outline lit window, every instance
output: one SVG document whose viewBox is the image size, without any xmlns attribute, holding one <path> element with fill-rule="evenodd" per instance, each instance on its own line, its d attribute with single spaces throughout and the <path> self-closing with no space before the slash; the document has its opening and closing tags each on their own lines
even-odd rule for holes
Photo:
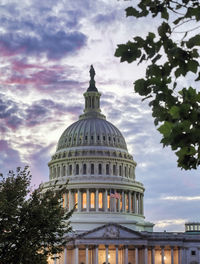
<svg viewBox="0 0 200 264">
<path fill-rule="evenodd" d="M 67 191 L 67 193 L 63 195 L 63 208 L 66 208 L 68 211 L 69 207 L 69 194 Z"/>
<path fill-rule="evenodd" d="M 83 166 L 83 173 L 85 176 L 87 168 L 86 164 L 85 163 Z"/>
<path fill-rule="evenodd" d="M 129 194 L 125 193 L 126 207 L 126 211 L 130 210 L 129 209 L 129 204 L 128 195 Z"/>
<path fill-rule="evenodd" d="M 98 169 L 99 169 L 99 173 L 101 176 L 102 172 L 102 165 L 100 163 Z"/>
<path fill-rule="evenodd" d="M 83 192 L 82 195 L 82 210 L 85 210 L 87 206 L 87 196 L 86 192 Z"/>
<path fill-rule="evenodd" d="M 75 207 L 77 210 L 77 206 L 78 204 L 77 205 L 78 201 L 78 193 L 76 192 L 74 192 L 74 206 L 76 203 L 76 207 Z"/>
<path fill-rule="evenodd" d="M 94 164 L 91 164 L 91 174 L 94 174 Z"/>
<path fill-rule="evenodd" d="M 110 210 L 110 194 L 108 192 L 107 199 L 107 206 L 109 212 Z"/>
<path fill-rule="evenodd" d="M 95 209 L 95 193 L 94 192 L 90 192 L 90 209 L 93 210 Z"/>
<path fill-rule="evenodd" d="M 99 202 L 99 208 L 100 210 L 103 209 L 103 193 L 101 192 L 99 192 L 99 200 L 98 198 Z"/>
<path fill-rule="evenodd" d="M 122 194 L 120 194 L 120 211 L 122 211 Z"/>
</svg>

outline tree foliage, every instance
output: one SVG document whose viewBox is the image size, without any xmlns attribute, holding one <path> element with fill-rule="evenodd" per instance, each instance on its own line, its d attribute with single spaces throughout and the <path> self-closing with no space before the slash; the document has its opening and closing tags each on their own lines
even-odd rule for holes
<svg viewBox="0 0 200 264">
<path fill-rule="evenodd" d="M 129 63 L 136 61 L 140 64 L 145 62 L 147 63 L 145 77 L 134 81 L 134 88 L 136 93 L 144 98 L 141 100 L 149 99 L 149 105 L 152 109 L 152 115 L 158 130 L 162 135 L 162 140 L 163 146 L 170 146 L 178 157 L 178 166 L 186 170 L 191 169 L 196 169 L 200 163 L 200 93 L 197 88 L 200 80 L 199 54 L 200 38 L 199 30 L 200 28 L 200 0 L 140 0 L 136 6 L 129 7 L 125 10 L 127 16 L 131 16 L 136 19 L 145 18 L 152 21 L 158 19 L 160 23 L 154 32 L 150 32 L 144 37 L 136 36 L 125 44 L 119 44 L 114 55 L 121 58 L 121 62 L 125 61 Z"/>
<path fill-rule="evenodd" d="M 17 168 L 16 174 L 12 171 L 9 172 L 8 177 L 4 178 L 1 174 L 0 189 L 0 264 L 23 264 L 27 263 L 36 264 L 47 264 L 47 259 L 62 251 L 65 244 L 64 235 L 71 230 L 70 224 L 68 220 L 72 213 L 73 212 L 66 212 L 63 207 L 61 201 L 63 193 L 66 191 L 66 186 L 53 186 L 45 191 L 39 188 L 31 192 L 30 184 L 31 176 L 27 166 L 23 169 Z"/>
</svg>

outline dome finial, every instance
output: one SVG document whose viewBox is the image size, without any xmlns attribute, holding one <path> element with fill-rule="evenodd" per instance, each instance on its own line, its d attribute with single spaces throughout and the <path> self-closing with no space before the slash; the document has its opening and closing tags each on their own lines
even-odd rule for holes
<svg viewBox="0 0 200 264">
<path fill-rule="evenodd" d="M 90 74 L 91 80 L 94 80 L 95 72 L 93 65 L 90 66 L 90 72 L 89 70 Z"/>
<path fill-rule="evenodd" d="M 93 65 L 90 66 L 90 72 L 89 70 L 90 74 L 90 83 L 89 81 L 90 84 L 88 89 L 86 90 L 89 91 L 93 91 L 98 92 L 98 91 L 95 85 L 95 79 L 94 81 L 95 71 Z"/>
</svg>

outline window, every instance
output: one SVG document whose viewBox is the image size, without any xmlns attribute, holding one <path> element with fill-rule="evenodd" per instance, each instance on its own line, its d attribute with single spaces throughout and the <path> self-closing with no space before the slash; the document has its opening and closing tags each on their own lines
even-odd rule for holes
<svg viewBox="0 0 200 264">
<path fill-rule="evenodd" d="M 103 193 L 101 192 L 100 191 L 98 196 L 100 197 L 98 197 L 99 205 L 99 210 L 103 210 Z"/>
<path fill-rule="evenodd" d="M 119 176 L 122 176 L 122 166 L 120 164 L 119 169 Z"/>
<path fill-rule="evenodd" d="M 116 165 L 113 165 L 113 175 L 116 175 Z"/>
<path fill-rule="evenodd" d="M 99 163 L 98 170 L 99 175 L 103 174 L 102 173 L 102 165 L 100 164 Z"/>
<path fill-rule="evenodd" d="M 192 250 L 191 253 L 192 256 L 195 256 L 196 255 L 196 251 L 194 250 Z"/>
<path fill-rule="evenodd" d="M 87 204 L 87 196 L 86 192 L 83 192 L 82 195 L 82 206 L 81 206 L 83 211 L 86 210 Z"/>
<path fill-rule="evenodd" d="M 93 140 L 93 134 L 91 137 L 91 140 Z"/>
<path fill-rule="evenodd" d="M 106 175 L 109 175 L 109 164 L 106 164 Z"/>
<path fill-rule="evenodd" d="M 60 177 L 60 167 L 57 168 L 57 173 L 58 173 L 57 177 Z"/>
<path fill-rule="evenodd" d="M 94 164 L 91 164 L 91 174 L 94 174 Z"/>
<path fill-rule="evenodd" d="M 79 175 L 79 166 L 80 165 L 76 164 L 76 175 Z"/>
<path fill-rule="evenodd" d="M 69 165 L 69 175 L 72 175 L 72 165 Z"/>
<path fill-rule="evenodd" d="M 90 209 L 93 210 L 95 209 L 95 192 L 90 192 Z"/>
<path fill-rule="evenodd" d="M 98 134 L 97 136 L 97 140 L 100 140 L 100 136 Z"/>
<path fill-rule="evenodd" d="M 65 165 L 63 165 L 62 174 L 64 176 L 66 176 L 66 169 Z"/>
<path fill-rule="evenodd" d="M 85 164 L 83 164 L 83 174 L 85 175 L 87 172 L 87 165 Z"/>
<path fill-rule="evenodd" d="M 122 194 L 120 194 L 120 211 L 122 211 Z"/>
<path fill-rule="evenodd" d="M 125 177 L 127 177 L 127 168 L 125 166 Z"/>
<path fill-rule="evenodd" d="M 129 202 L 128 195 L 129 194 L 125 193 L 126 207 L 126 211 L 130 210 L 129 209 Z"/>
<path fill-rule="evenodd" d="M 63 208 L 66 208 L 68 211 L 69 207 L 69 193 L 68 192 L 64 194 L 63 197 Z"/>
<path fill-rule="evenodd" d="M 129 168 L 129 177 L 131 177 L 131 168 Z"/>
<path fill-rule="evenodd" d="M 56 168 L 54 167 L 53 179 L 54 178 L 56 178 Z"/>
<path fill-rule="evenodd" d="M 110 193 L 108 193 L 107 198 L 107 206 L 109 212 L 110 210 Z"/>
<path fill-rule="evenodd" d="M 103 140 L 105 141 L 105 136 L 103 136 Z"/>
</svg>

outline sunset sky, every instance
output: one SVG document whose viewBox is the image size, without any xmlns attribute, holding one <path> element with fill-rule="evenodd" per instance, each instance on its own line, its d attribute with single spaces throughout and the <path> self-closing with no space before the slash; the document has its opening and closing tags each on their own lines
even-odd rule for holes
<svg viewBox="0 0 200 264">
<path fill-rule="evenodd" d="M 145 212 L 146 220 L 156 223 L 155 231 L 184 231 L 184 222 L 189 220 L 196 221 L 200 220 L 200 178 L 199 171 L 182 171 L 177 167 L 175 154 L 168 148 L 163 149 L 160 143 L 161 136 L 154 126 L 148 102 L 141 102 L 141 98 L 133 92 L 133 82 L 144 74 L 144 65 L 121 63 L 114 55 L 117 44 L 125 43 L 135 35 L 155 30 L 157 23 L 150 18 L 138 20 L 131 18 L 126 18 L 124 10 L 127 6 L 131 5 L 131 1 L 103 0 L 25 0 L 21 1 L 1 0 L 0 7 L 0 166 L 0 172 L 6 175 L 9 170 L 14 169 L 18 166 L 30 165 L 33 185 L 37 186 L 42 182 L 48 181 L 48 169 L 47 164 L 56 149 L 56 145 L 64 129 L 77 120 L 79 115 L 83 113 L 84 101 L 83 94 L 88 87 L 89 77 L 89 68 L 92 63 L 96 72 L 96 85 L 101 94 L 101 107 L 108 120 L 118 127 L 126 139 L 129 151 L 137 163 L 136 178 L 143 183 L 146 189 L 145 194 Z"/>
</svg>

